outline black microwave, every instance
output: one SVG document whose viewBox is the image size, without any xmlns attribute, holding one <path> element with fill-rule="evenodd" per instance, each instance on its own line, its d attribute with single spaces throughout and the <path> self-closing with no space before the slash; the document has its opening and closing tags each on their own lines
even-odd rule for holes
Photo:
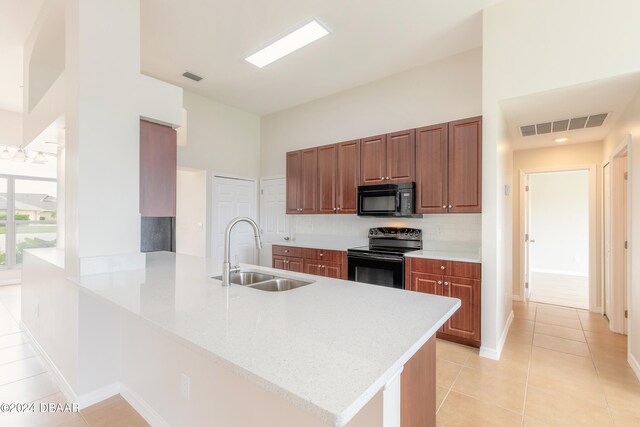
<svg viewBox="0 0 640 427">
<path fill-rule="evenodd" d="M 415 182 L 389 184 L 358 186 L 358 216 L 393 217 L 418 217 L 422 215 L 415 215 Z"/>
</svg>

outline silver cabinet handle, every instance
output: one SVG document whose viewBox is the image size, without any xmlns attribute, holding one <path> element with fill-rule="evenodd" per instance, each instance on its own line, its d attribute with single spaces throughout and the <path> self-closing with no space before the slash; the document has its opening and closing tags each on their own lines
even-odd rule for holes
<svg viewBox="0 0 640 427">
<path fill-rule="evenodd" d="M 322 257 L 325 255 L 322 253 L 321 252 L 319 256 Z"/>
<path fill-rule="evenodd" d="M 442 269 L 440 270 L 445 270 L 446 267 L 444 265 L 440 267 Z"/>
<path fill-rule="evenodd" d="M 448 207 L 445 205 L 443 205 L 442 208 L 445 209 Z"/>
<path fill-rule="evenodd" d="M 451 209 L 452 207 L 452 205 L 448 205 L 448 208 Z"/>
<path fill-rule="evenodd" d="M 284 250 L 284 253 L 288 253 L 290 251 L 288 250 Z"/>
<path fill-rule="evenodd" d="M 446 286 L 450 285 L 449 284 L 449 282 L 445 281 L 444 284 Z"/>
<path fill-rule="evenodd" d="M 339 211 L 342 209 L 339 207 L 336 208 L 338 212 Z"/>
<path fill-rule="evenodd" d="M 437 283 L 439 284 L 437 285 L 441 285 L 442 283 L 443 282 L 439 280 Z"/>
</svg>

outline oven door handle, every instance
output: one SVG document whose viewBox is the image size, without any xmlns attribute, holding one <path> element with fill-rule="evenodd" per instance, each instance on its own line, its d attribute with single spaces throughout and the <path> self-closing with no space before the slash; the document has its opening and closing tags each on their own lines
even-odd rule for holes
<svg viewBox="0 0 640 427">
<path fill-rule="evenodd" d="M 374 254 L 348 254 L 348 258 L 357 259 L 374 260 L 387 261 L 401 263 L 404 261 L 404 257 L 394 257 L 382 255 Z"/>
</svg>

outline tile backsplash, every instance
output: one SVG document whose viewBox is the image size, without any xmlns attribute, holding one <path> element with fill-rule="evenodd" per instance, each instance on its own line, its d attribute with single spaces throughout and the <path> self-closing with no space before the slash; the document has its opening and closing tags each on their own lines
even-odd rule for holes
<svg viewBox="0 0 640 427">
<path fill-rule="evenodd" d="M 481 239 L 481 214 L 433 214 L 418 218 L 382 218 L 360 217 L 353 215 L 290 215 L 290 232 L 292 239 L 299 235 L 313 236 L 312 235 L 366 238 L 369 228 L 385 226 L 418 228 L 423 231 L 423 241 L 460 242 L 472 242 L 479 243 Z"/>
</svg>

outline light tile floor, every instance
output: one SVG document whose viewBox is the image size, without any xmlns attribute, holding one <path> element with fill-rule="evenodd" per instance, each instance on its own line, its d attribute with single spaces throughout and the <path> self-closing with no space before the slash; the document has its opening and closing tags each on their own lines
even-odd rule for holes
<svg viewBox="0 0 640 427">
<path fill-rule="evenodd" d="M 586 311 L 534 303 L 513 302 L 514 318 L 500 362 L 478 357 L 478 350 L 440 340 L 437 343 L 437 425 L 444 426 L 640 426 L 640 383 L 626 361 L 626 337 L 609 331 L 606 318 Z"/>
<path fill-rule="evenodd" d="M 67 403 L 47 367 L 32 347 L 28 339 L 19 327 L 20 311 L 20 286 L 0 286 L 0 403 L 34 403 L 35 412 L 22 412 L 0 413 L 0 427 L 51 427 L 55 426 L 74 427 L 130 427 L 149 426 L 144 420 L 122 397 L 118 395 L 78 412 L 63 412 L 41 413 L 39 409 L 41 404 L 63 404 Z"/>
<path fill-rule="evenodd" d="M 609 332 L 606 318 L 585 311 L 533 303 L 526 304 L 514 302 L 514 319 L 500 361 L 479 358 L 477 349 L 437 340 L 437 422 L 439 426 L 608 426 L 640 426 L 640 383 L 626 361 L 626 337 Z M 20 286 L 0 286 L 0 402 L 64 403 L 65 399 L 42 362 L 18 326 L 20 311 Z M 0 426 L 147 426 L 146 422 L 119 395 L 77 413 L 33 414 L 0 414 Z"/>
</svg>

